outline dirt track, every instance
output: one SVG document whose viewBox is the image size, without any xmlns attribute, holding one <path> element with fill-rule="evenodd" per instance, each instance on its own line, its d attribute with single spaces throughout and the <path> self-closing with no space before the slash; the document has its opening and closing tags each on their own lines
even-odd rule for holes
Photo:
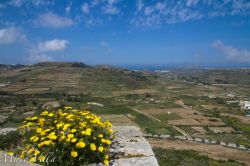
<svg viewBox="0 0 250 166">
<path fill-rule="evenodd" d="M 249 166 L 250 166 L 250 153 L 248 152 L 241 151 L 236 149 L 228 148 L 218 145 L 209 145 L 196 143 L 192 142 L 176 140 L 163 140 L 151 138 L 146 139 L 148 140 L 152 147 L 157 147 L 167 149 L 186 150 L 194 150 L 200 153 L 208 156 L 211 158 L 218 160 L 226 160 L 231 159 L 239 162 L 244 163 Z"/>
</svg>

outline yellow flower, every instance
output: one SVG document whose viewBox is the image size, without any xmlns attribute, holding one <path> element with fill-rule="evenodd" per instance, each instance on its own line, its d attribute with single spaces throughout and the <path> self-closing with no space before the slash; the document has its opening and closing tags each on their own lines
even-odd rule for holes
<svg viewBox="0 0 250 166">
<path fill-rule="evenodd" d="M 30 139 L 30 141 L 35 142 L 37 142 L 39 139 L 40 138 L 36 136 L 32 136 Z"/>
<path fill-rule="evenodd" d="M 84 148 L 86 144 L 85 143 L 81 141 L 82 142 L 78 142 L 76 145 L 77 148 Z"/>
<path fill-rule="evenodd" d="M 105 144 L 106 140 L 102 138 L 101 141 L 103 144 L 104 142 Z"/>
<path fill-rule="evenodd" d="M 49 113 L 48 115 L 49 117 L 53 117 L 55 115 L 53 113 Z"/>
<path fill-rule="evenodd" d="M 34 157 L 33 157 L 28 161 L 32 162 L 36 162 L 36 158 Z"/>
<path fill-rule="evenodd" d="M 105 158 L 106 160 L 110 158 L 109 157 L 108 154 L 105 154 L 104 156 L 104 160 Z"/>
<path fill-rule="evenodd" d="M 47 137 L 52 140 L 53 140 L 57 139 L 57 135 L 56 137 L 55 132 L 51 132 L 53 133 L 50 133 Z"/>
<path fill-rule="evenodd" d="M 31 122 L 28 122 L 27 125 L 27 127 L 29 127 L 35 124 Z"/>
<path fill-rule="evenodd" d="M 44 125 L 45 119 L 44 118 L 40 118 L 38 119 L 39 123 L 37 124 L 41 125 Z"/>
<path fill-rule="evenodd" d="M 76 129 L 71 129 L 71 133 L 75 133 L 76 131 Z"/>
<path fill-rule="evenodd" d="M 86 126 L 86 122 L 83 122 L 79 123 L 80 127 L 85 127 Z"/>
<path fill-rule="evenodd" d="M 96 145 L 93 143 L 90 144 L 90 149 L 93 151 L 97 150 L 96 149 Z"/>
<path fill-rule="evenodd" d="M 85 136 L 86 135 L 90 136 L 91 135 L 91 131 L 93 131 L 89 128 L 87 128 L 85 132 Z"/>
<path fill-rule="evenodd" d="M 72 112 L 77 113 L 79 111 L 75 109 L 73 110 L 72 111 Z"/>
<path fill-rule="evenodd" d="M 98 136 L 99 138 L 103 138 L 103 134 L 99 134 Z"/>
<path fill-rule="evenodd" d="M 46 135 L 45 134 L 45 132 L 43 131 L 39 134 L 42 136 Z"/>
<path fill-rule="evenodd" d="M 68 134 L 67 137 L 69 138 L 73 138 L 74 136 L 74 134 Z"/>
<path fill-rule="evenodd" d="M 38 157 L 38 159 L 40 162 L 44 162 L 45 160 L 45 156 L 41 155 Z"/>
<path fill-rule="evenodd" d="M 13 152 L 8 152 L 7 154 L 11 156 L 15 155 L 14 154 Z"/>
<path fill-rule="evenodd" d="M 68 128 L 68 127 L 72 126 L 69 124 L 65 124 L 63 127 L 63 131 L 67 130 Z"/>
<path fill-rule="evenodd" d="M 42 116 L 48 115 L 48 111 L 45 111 L 43 112 L 39 115 L 44 115 Z"/>
<path fill-rule="evenodd" d="M 104 165 L 109 165 L 109 161 L 108 160 L 104 160 Z"/>
<path fill-rule="evenodd" d="M 43 143 L 39 143 L 37 146 L 40 148 L 45 145 Z"/>
<path fill-rule="evenodd" d="M 34 150 L 34 148 L 30 148 L 32 149 L 29 149 L 28 153 L 31 154 Z"/>
<path fill-rule="evenodd" d="M 78 139 L 74 138 L 70 141 L 73 143 L 77 141 L 77 140 Z"/>
<path fill-rule="evenodd" d="M 71 151 L 71 156 L 75 158 L 76 157 L 78 156 L 78 152 L 76 151 Z"/>
<path fill-rule="evenodd" d="M 63 136 L 61 136 L 60 141 L 62 141 L 66 138 L 63 134 Z"/>
<path fill-rule="evenodd" d="M 40 151 L 39 150 L 35 150 L 34 154 L 36 155 L 40 154 Z"/>
<path fill-rule="evenodd" d="M 102 152 L 104 148 L 101 146 L 98 148 L 99 153 L 100 152 Z"/>
<path fill-rule="evenodd" d="M 50 140 L 42 142 L 42 145 L 49 145 L 54 143 Z"/>
<path fill-rule="evenodd" d="M 39 118 L 35 117 L 32 117 L 31 120 L 37 120 Z"/>
<path fill-rule="evenodd" d="M 59 123 L 56 125 L 57 129 L 63 126 L 63 123 Z"/>
<path fill-rule="evenodd" d="M 45 132 L 47 132 L 51 131 L 51 129 L 46 129 Z"/>
<path fill-rule="evenodd" d="M 42 128 L 37 128 L 36 131 L 37 133 L 41 133 L 43 131 Z"/>
<path fill-rule="evenodd" d="M 26 158 L 25 157 L 24 153 L 23 155 L 22 153 L 19 157 L 22 159 Z"/>
<path fill-rule="evenodd" d="M 108 145 L 112 144 L 111 143 L 111 141 L 107 139 L 106 139 L 105 143 Z"/>
<path fill-rule="evenodd" d="M 113 132 L 113 130 L 111 128 L 108 130 L 111 135 Z"/>
<path fill-rule="evenodd" d="M 20 158 L 24 159 L 25 157 L 26 150 L 25 152 L 25 150 L 21 152 Z"/>
</svg>

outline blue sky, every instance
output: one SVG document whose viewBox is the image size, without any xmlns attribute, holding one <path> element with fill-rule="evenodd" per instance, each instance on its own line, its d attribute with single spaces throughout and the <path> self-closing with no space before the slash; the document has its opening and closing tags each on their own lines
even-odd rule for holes
<svg viewBox="0 0 250 166">
<path fill-rule="evenodd" d="M 27 64 L 45 61 L 78 61 L 90 64 L 135 65 L 152 65 L 163 64 L 171 66 L 193 66 L 210 67 L 225 66 L 250 67 L 250 0 L 152 0 L 8 0 L 0 0 L 0 63 L 12 64 L 17 63 Z"/>
</svg>

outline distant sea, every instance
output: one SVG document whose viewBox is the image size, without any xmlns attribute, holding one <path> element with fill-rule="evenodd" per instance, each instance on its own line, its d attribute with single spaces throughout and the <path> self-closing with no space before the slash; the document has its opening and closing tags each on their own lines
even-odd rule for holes
<svg viewBox="0 0 250 166">
<path fill-rule="evenodd" d="M 164 70 L 179 69 L 184 68 L 201 69 L 250 69 L 250 65 L 248 64 L 246 65 L 227 65 L 209 66 L 209 65 L 205 67 L 200 66 L 176 65 L 112 65 L 112 66 L 121 68 L 125 68 L 129 70 L 139 70 L 137 71 L 145 70 L 149 71 Z"/>
<path fill-rule="evenodd" d="M 116 67 L 129 69 L 127 70 L 139 70 L 137 71 L 145 70 L 149 71 L 162 70 L 176 69 L 178 67 L 163 65 L 113 65 Z M 179 66 L 178 68 L 180 68 Z"/>
</svg>

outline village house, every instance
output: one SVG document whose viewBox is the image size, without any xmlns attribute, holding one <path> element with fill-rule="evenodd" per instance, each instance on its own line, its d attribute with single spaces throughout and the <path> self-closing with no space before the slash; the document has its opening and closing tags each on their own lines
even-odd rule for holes
<svg viewBox="0 0 250 166">
<path fill-rule="evenodd" d="M 245 109 L 250 110 L 250 101 L 240 101 L 240 104 L 241 108 Z"/>
</svg>

